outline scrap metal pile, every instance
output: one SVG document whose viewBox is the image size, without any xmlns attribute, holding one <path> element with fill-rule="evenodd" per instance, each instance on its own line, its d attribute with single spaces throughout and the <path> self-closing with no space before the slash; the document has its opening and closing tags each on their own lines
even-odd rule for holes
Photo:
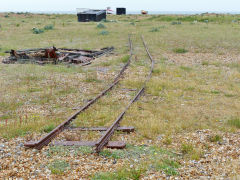
<svg viewBox="0 0 240 180">
<path fill-rule="evenodd" d="M 50 64 L 48 63 L 56 64 L 60 63 L 77 64 L 86 65 L 91 64 L 92 60 L 101 56 L 109 53 L 113 51 L 115 47 L 110 47 L 104 48 L 98 51 L 85 50 L 77 49 L 57 48 L 53 46 L 54 47 L 48 48 L 31 49 L 19 50 L 11 50 L 10 52 L 6 52 L 6 53 L 10 53 L 10 56 L 4 59 L 3 63 L 7 64 L 22 63 L 29 63 L 27 62 L 35 63 L 43 65 L 44 64 Z"/>
</svg>

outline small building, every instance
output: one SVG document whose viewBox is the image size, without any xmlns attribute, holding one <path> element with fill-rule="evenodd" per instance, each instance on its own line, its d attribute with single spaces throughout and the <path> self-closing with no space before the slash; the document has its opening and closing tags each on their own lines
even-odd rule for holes
<svg viewBox="0 0 240 180">
<path fill-rule="evenodd" d="M 78 22 L 82 22 L 97 21 L 97 22 L 102 20 L 105 19 L 106 19 L 106 10 L 101 10 L 85 9 L 77 9 Z"/>
<path fill-rule="evenodd" d="M 126 8 L 116 8 L 116 14 L 119 15 L 126 15 Z"/>
</svg>

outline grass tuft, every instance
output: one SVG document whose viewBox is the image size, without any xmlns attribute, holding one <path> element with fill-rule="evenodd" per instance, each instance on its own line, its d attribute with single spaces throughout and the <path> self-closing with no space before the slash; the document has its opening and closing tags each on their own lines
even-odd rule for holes
<svg viewBox="0 0 240 180">
<path fill-rule="evenodd" d="M 214 135 L 209 137 L 210 142 L 218 142 L 222 141 L 222 137 L 219 135 Z"/>
<path fill-rule="evenodd" d="M 181 152 L 184 154 L 188 154 L 192 152 L 193 150 L 193 145 L 191 144 L 187 144 L 183 143 L 181 146 Z"/>
<path fill-rule="evenodd" d="M 49 124 L 51 125 L 47 125 L 43 127 L 42 131 L 46 133 L 48 133 L 52 131 L 55 127 L 55 125 L 53 124 Z"/>
<path fill-rule="evenodd" d="M 54 29 L 54 25 L 52 24 L 48 25 L 47 24 L 44 28 L 44 30 L 53 30 Z"/>
<path fill-rule="evenodd" d="M 104 30 L 100 32 L 99 35 L 109 35 L 109 32 L 105 30 Z"/>
<path fill-rule="evenodd" d="M 183 48 L 176 48 L 172 50 L 174 51 L 172 52 L 179 53 L 181 54 L 182 53 L 187 53 L 189 51 Z"/>
<path fill-rule="evenodd" d="M 161 30 L 159 28 L 155 27 L 151 29 L 150 32 L 159 32 Z"/>
<path fill-rule="evenodd" d="M 106 28 L 106 27 L 103 23 L 99 23 L 97 26 L 97 28 L 102 29 Z"/>
<path fill-rule="evenodd" d="M 35 34 L 39 34 L 44 33 L 44 30 L 42 29 L 34 28 L 32 30 L 34 35 Z"/>
<path fill-rule="evenodd" d="M 240 118 L 239 117 L 235 117 L 233 118 L 229 120 L 228 119 L 228 124 L 237 128 L 240 128 Z"/>
<path fill-rule="evenodd" d="M 64 174 L 64 172 L 70 169 L 70 167 L 69 163 L 68 163 L 65 161 L 60 160 L 56 160 L 52 162 L 48 167 L 51 171 L 52 174 L 60 175 Z"/>
</svg>

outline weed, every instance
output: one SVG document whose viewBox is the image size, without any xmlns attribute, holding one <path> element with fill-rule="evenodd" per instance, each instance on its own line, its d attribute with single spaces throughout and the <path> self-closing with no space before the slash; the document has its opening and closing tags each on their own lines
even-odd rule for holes
<svg viewBox="0 0 240 180">
<path fill-rule="evenodd" d="M 209 137 L 210 142 L 218 142 L 222 140 L 222 137 L 219 135 L 214 135 Z"/>
<path fill-rule="evenodd" d="M 172 52 L 179 53 L 187 53 L 189 51 L 183 48 L 176 48 L 172 50 L 174 51 Z"/>
<path fill-rule="evenodd" d="M 110 172 L 99 173 L 93 176 L 92 179 L 93 180 L 124 180 L 132 179 L 133 180 L 139 180 L 142 174 L 144 174 L 146 170 L 143 168 L 139 168 L 141 169 L 123 169 L 116 171 L 112 173 L 111 172 L 109 173 Z"/>
<path fill-rule="evenodd" d="M 216 90 L 212 90 L 211 93 L 214 94 L 220 94 L 220 92 Z"/>
<path fill-rule="evenodd" d="M 112 22 L 110 20 L 104 19 L 102 20 L 101 21 L 101 22 L 105 23 Z"/>
<path fill-rule="evenodd" d="M 93 74 L 88 73 L 86 76 L 85 82 L 89 83 L 94 82 L 98 83 L 102 81 L 98 79 L 96 74 L 95 73 Z"/>
<path fill-rule="evenodd" d="M 121 61 L 123 63 L 127 63 L 129 59 L 129 57 L 131 56 L 127 55 L 123 57 L 122 56 Z"/>
<path fill-rule="evenodd" d="M 172 144 L 172 140 L 168 135 L 163 141 L 163 142 L 165 145 L 169 145 Z"/>
<path fill-rule="evenodd" d="M 104 150 L 98 154 L 100 154 L 100 155 L 105 157 L 117 159 L 124 158 L 125 156 L 124 152 L 122 150 L 118 150 L 111 152 L 108 150 Z"/>
<path fill-rule="evenodd" d="M 93 151 L 91 147 L 85 146 L 81 146 L 83 147 L 79 147 L 76 149 L 75 150 L 76 153 L 74 154 L 76 155 L 80 154 L 81 155 L 91 154 Z"/>
<path fill-rule="evenodd" d="M 202 150 L 198 149 L 193 149 L 193 151 L 191 153 L 190 158 L 193 160 L 199 161 L 203 154 Z"/>
<path fill-rule="evenodd" d="M 150 32 L 159 32 L 159 28 L 154 27 L 154 28 L 151 29 Z"/>
<path fill-rule="evenodd" d="M 130 22 L 130 26 L 131 25 L 135 26 L 136 25 L 135 22 Z"/>
<path fill-rule="evenodd" d="M 171 25 L 180 25 L 183 24 L 179 21 L 175 22 L 177 21 L 173 21 L 172 23 L 171 21 Z"/>
<path fill-rule="evenodd" d="M 54 29 L 54 25 L 52 24 L 48 25 L 47 24 L 44 28 L 44 30 L 53 30 Z"/>
<path fill-rule="evenodd" d="M 187 144 L 183 143 L 181 146 L 181 152 L 184 154 L 188 154 L 192 152 L 193 150 L 193 145 L 191 144 Z"/>
<path fill-rule="evenodd" d="M 104 24 L 100 23 L 97 25 L 97 28 L 102 29 L 106 28 L 106 26 Z"/>
<path fill-rule="evenodd" d="M 208 66 L 209 65 L 209 61 L 202 61 L 202 65 L 204 66 Z"/>
<path fill-rule="evenodd" d="M 64 173 L 66 171 L 70 169 L 70 167 L 69 163 L 68 163 L 65 161 L 60 160 L 56 160 L 52 162 L 48 167 L 51 171 L 52 174 L 60 175 Z"/>
<path fill-rule="evenodd" d="M 20 25 L 21 24 L 16 24 L 16 27 L 19 27 Z"/>
<path fill-rule="evenodd" d="M 34 27 L 32 30 L 33 32 L 33 34 L 39 34 L 44 33 L 44 30 L 43 29 L 39 29 Z"/>
<path fill-rule="evenodd" d="M 51 125 L 47 125 L 43 127 L 42 131 L 46 133 L 48 133 L 52 131 L 55 127 L 55 125 L 53 124 L 49 124 Z"/>
<path fill-rule="evenodd" d="M 163 159 L 165 160 L 161 160 L 155 164 L 156 171 L 157 170 L 163 170 L 167 175 L 171 176 L 176 175 L 178 174 L 177 169 L 178 167 L 179 169 L 179 164 L 177 162 L 167 159 Z"/>
<path fill-rule="evenodd" d="M 98 34 L 103 35 L 109 35 L 109 32 L 105 30 L 102 31 Z"/>
<path fill-rule="evenodd" d="M 184 66 L 180 66 L 180 70 L 181 69 L 188 72 L 192 70 L 192 68 Z"/>
<path fill-rule="evenodd" d="M 231 118 L 229 121 L 228 119 L 228 124 L 237 128 L 240 128 L 240 118 L 238 117 L 235 117 Z"/>
</svg>

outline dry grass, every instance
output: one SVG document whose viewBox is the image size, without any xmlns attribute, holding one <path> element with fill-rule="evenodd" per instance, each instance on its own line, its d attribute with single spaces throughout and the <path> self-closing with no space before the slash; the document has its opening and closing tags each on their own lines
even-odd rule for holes
<svg viewBox="0 0 240 180">
<path fill-rule="evenodd" d="M 87 67 L 44 66 L 30 65 L 0 65 L 0 135 L 6 137 L 12 137 L 41 130 L 45 123 L 57 125 L 73 112 L 71 108 L 83 105 L 88 100 L 92 98 L 110 82 L 123 63 L 122 57 L 126 56 L 128 52 L 127 37 L 129 33 L 133 33 L 134 51 L 135 56 L 131 65 L 120 85 L 90 109 L 79 116 L 75 124 L 83 126 L 97 126 L 110 125 L 135 93 L 125 89 L 136 89 L 140 87 L 149 68 L 149 64 L 139 37 L 143 33 L 156 62 L 153 78 L 149 82 L 145 94 L 130 110 L 124 119 L 121 125 L 134 125 L 137 129 L 137 133 L 133 138 L 139 141 L 147 138 L 154 139 L 161 133 L 169 134 L 207 128 L 225 131 L 235 131 L 238 126 L 231 126 L 228 122 L 234 117 L 239 118 L 240 100 L 240 70 L 238 53 L 240 46 L 237 40 L 240 36 L 239 24 L 226 22 L 220 23 L 213 22 L 193 24 L 189 22 L 184 22 L 180 25 L 173 25 L 167 21 L 162 21 L 156 18 L 149 20 L 150 16 L 110 16 L 109 19 L 118 21 L 104 23 L 109 35 L 101 36 L 96 22 L 78 23 L 75 16 L 71 15 L 14 15 L 10 14 L 8 19 L 1 15 L 0 46 L 2 55 L 5 50 L 52 46 L 73 48 L 94 49 L 112 45 L 116 47 L 115 55 L 98 59 L 91 65 Z M 41 28 L 48 24 L 54 24 L 54 29 L 40 34 L 33 34 L 31 30 L 34 27 Z M 188 53 L 178 54 L 172 51 L 176 49 L 186 49 Z M 156 32 L 149 32 L 153 27 L 160 29 Z M 135 26 L 129 23 L 134 21 Z"/>
</svg>

